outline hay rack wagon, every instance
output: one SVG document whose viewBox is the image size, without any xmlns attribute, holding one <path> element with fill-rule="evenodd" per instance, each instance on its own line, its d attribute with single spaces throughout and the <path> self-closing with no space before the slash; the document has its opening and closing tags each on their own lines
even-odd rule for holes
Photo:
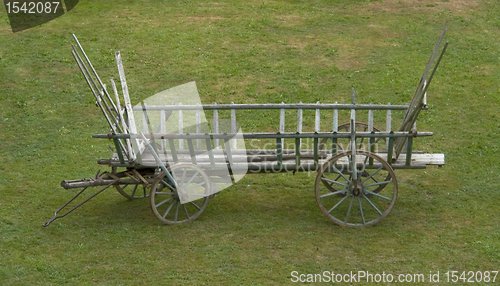
<svg viewBox="0 0 500 286">
<path fill-rule="evenodd" d="M 153 212 L 158 219 L 166 224 L 177 224 L 195 220 L 205 209 L 210 199 L 223 189 L 238 181 L 246 173 L 317 172 L 314 184 L 314 192 L 318 206 L 328 219 L 342 226 L 359 226 L 374 225 L 386 217 L 394 207 L 398 194 L 398 185 L 394 169 L 412 169 L 444 164 L 444 154 L 429 154 L 413 150 L 414 138 L 433 135 L 433 133 L 417 131 L 416 120 L 421 110 L 427 109 L 427 90 L 448 44 L 440 50 L 446 30 L 446 26 L 436 44 L 410 104 L 398 105 L 356 104 L 353 88 L 350 104 L 326 103 L 210 104 L 202 105 L 193 82 L 162 92 L 135 106 L 131 104 L 120 52 L 115 53 L 122 89 L 123 105 L 114 82 L 111 80 L 113 95 L 108 92 L 76 37 L 72 53 L 111 130 L 108 134 L 97 134 L 92 137 L 113 140 L 114 152 L 110 159 L 99 160 L 98 164 L 111 166 L 111 171 L 99 172 L 92 178 L 62 181 L 61 185 L 66 189 L 82 188 L 75 196 L 56 211 L 54 215 L 44 226 L 68 214 L 106 189 L 113 188 L 130 200 L 148 198 Z M 259 116 L 264 120 L 280 122 L 275 130 L 263 132 L 243 133 L 237 124 L 237 114 Z M 72 207 L 71 203 L 88 189 L 99 186 L 98 191 Z M 404 113 L 399 130 L 393 131 L 393 113 Z M 376 118 L 383 118 L 385 131 L 375 125 Z M 255 147 L 255 142 L 261 142 L 257 148 L 244 148 L 249 144 Z M 206 118 L 205 114 L 211 115 L 211 125 Z M 346 123 L 338 124 L 343 118 L 347 118 Z M 297 119 L 286 121 L 291 115 Z"/>
</svg>

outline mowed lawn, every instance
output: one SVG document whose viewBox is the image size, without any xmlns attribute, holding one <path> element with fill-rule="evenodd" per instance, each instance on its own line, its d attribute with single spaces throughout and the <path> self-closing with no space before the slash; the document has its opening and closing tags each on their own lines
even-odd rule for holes
<svg viewBox="0 0 500 286">
<path fill-rule="evenodd" d="M 446 284 L 453 271 L 473 271 L 476 284 L 493 284 L 494 271 L 500 271 L 500 164 L 500 112 L 500 5 L 494 1 L 431 0 L 243 1 L 81 1 L 72 11 L 46 24 L 13 34 L 3 4 L 0 8 L 0 285 L 279 285 L 307 278 L 306 274 L 340 273 L 405 274 L 423 274 L 422 285 Z M 177 226 L 166 226 L 154 217 L 147 200 L 129 201 L 114 190 L 108 190 L 68 216 L 43 229 L 42 224 L 77 192 L 59 187 L 62 180 L 92 177 L 103 168 L 96 161 L 111 156 L 107 140 L 90 138 L 94 134 L 110 131 L 71 55 L 72 33 L 76 34 L 104 82 L 119 79 L 113 52 L 121 51 L 133 105 L 165 89 L 195 80 L 203 103 L 334 103 L 349 103 L 351 87 L 355 87 L 357 103 L 406 104 L 411 99 L 435 43 L 446 21 L 448 49 L 428 91 L 429 110 L 420 113 L 418 130 L 434 132 L 434 136 L 414 140 L 415 150 L 445 154 L 446 165 L 422 170 L 396 170 L 400 192 L 395 209 L 386 219 L 374 227 L 352 228 L 336 226 L 321 213 L 314 198 L 314 173 L 249 175 L 213 199 L 197 221 Z M 277 130 L 277 114 L 248 114 L 238 119 L 245 132 Z M 385 128 L 385 114 L 376 114 L 375 126 Z M 440 283 L 430 281 L 429 274 L 439 273 Z M 328 129 L 332 121 L 327 115 L 321 129 Z M 404 114 L 394 112 L 395 127 Z M 306 127 L 314 126 L 311 118 Z M 459 279 L 456 285 L 468 283 Z"/>
</svg>

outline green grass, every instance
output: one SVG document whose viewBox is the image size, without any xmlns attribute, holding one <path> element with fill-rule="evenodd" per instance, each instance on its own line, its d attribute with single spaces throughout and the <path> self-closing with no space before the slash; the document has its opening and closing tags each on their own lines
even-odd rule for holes
<svg viewBox="0 0 500 286">
<path fill-rule="evenodd" d="M 152 285 L 209 285 L 213 284 L 276 285 L 290 282 L 291 272 L 320 273 L 326 270 L 341 273 L 363 270 L 373 273 L 415 273 L 500 270 L 499 165 L 500 117 L 499 113 L 500 43 L 500 5 L 487 0 L 357 1 L 233 1 L 82 1 L 68 14 L 35 28 L 12 34 L 4 8 L 0 8 L 0 248 L 0 284 L 5 285 Z M 435 136 L 415 140 L 416 149 L 446 154 L 446 165 L 441 168 L 396 171 L 400 187 L 399 199 L 393 212 L 377 226 L 366 228 L 342 228 L 328 221 L 318 209 L 313 195 L 314 174 L 274 174 L 248 176 L 213 200 L 200 218 L 193 223 L 172 227 L 162 225 L 152 214 L 147 201 L 128 201 L 113 190 L 105 192 L 75 212 L 43 229 L 42 224 L 75 193 L 59 187 L 60 180 L 94 176 L 99 168 L 95 160 L 109 157 L 108 142 L 90 138 L 92 134 L 108 132 L 105 123 L 71 55 L 71 32 L 77 35 L 103 80 L 118 79 L 113 51 L 121 51 L 133 104 L 159 91 L 190 81 L 196 81 L 203 103 L 339 102 L 348 104 L 351 86 L 356 88 L 358 103 L 381 103 L 404 104 L 410 100 L 436 40 L 446 20 L 450 21 L 446 40 L 451 43 L 429 90 L 429 110 L 419 115 L 419 130 L 434 132 Z M 268 127 L 259 116 L 240 118 L 240 124 L 249 131 Z"/>
</svg>

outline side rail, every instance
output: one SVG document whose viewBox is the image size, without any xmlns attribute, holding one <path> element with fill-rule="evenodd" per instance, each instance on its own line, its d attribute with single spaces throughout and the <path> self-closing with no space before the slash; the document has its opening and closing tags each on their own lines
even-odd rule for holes
<svg viewBox="0 0 500 286">
<path fill-rule="evenodd" d="M 138 105 L 132 108 L 142 125 L 137 129 L 146 134 L 150 133 L 203 134 L 207 133 L 216 134 L 236 134 L 239 128 L 237 124 L 239 112 L 251 110 L 275 110 L 280 122 L 278 126 L 276 118 L 264 118 L 263 120 L 274 121 L 276 134 L 283 134 L 287 132 L 293 132 L 299 135 L 292 142 L 292 151 L 309 148 L 314 149 L 311 145 L 302 144 L 302 139 L 309 137 L 298 138 L 305 132 L 327 132 L 327 134 L 347 132 L 351 132 L 352 127 L 350 123 L 339 124 L 340 119 L 339 112 L 346 111 L 357 112 L 362 121 L 355 123 L 354 130 L 358 139 L 365 132 L 375 132 L 379 134 L 385 129 L 386 134 L 391 134 L 393 123 L 393 111 L 405 112 L 409 105 L 393 105 L 389 103 L 385 105 L 363 104 L 326 104 L 322 103 L 308 104 L 301 103 L 295 104 L 233 104 L 185 105 L 179 102 L 174 105 Z M 213 144 L 210 148 L 202 138 L 197 138 L 192 142 L 186 141 L 186 138 L 180 137 L 175 145 L 166 139 L 162 139 L 158 145 L 165 149 L 169 146 L 180 152 L 186 152 L 192 148 L 196 151 L 213 149 L 215 150 L 224 149 L 224 142 L 216 136 L 211 138 Z M 360 149 L 365 145 L 364 149 L 389 153 L 390 136 L 380 137 L 374 139 L 361 139 L 355 146 Z M 335 155 L 336 150 L 353 149 L 349 141 L 336 139 L 350 139 L 345 137 L 323 137 L 320 141 L 318 147 L 320 151 L 330 147 Z M 200 119 L 207 112 L 212 114 L 211 124 L 209 132 Z M 234 136 L 229 142 L 233 150 L 243 149 L 245 144 L 239 144 Z M 149 118 L 154 111 L 159 119 L 158 127 L 149 125 Z M 314 127 L 305 131 L 304 121 L 314 122 Z M 285 137 L 279 138 L 281 147 L 287 152 L 284 141 Z M 245 139 L 265 139 L 247 135 L 254 133 L 245 133 Z M 406 149 L 409 141 L 406 136 L 402 136 Z M 419 134 L 415 123 L 411 134 Z M 260 150 L 250 150 L 246 152 L 262 153 L 264 148 Z M 312 109 L 314 118 L 307 118 L 305 114 L 310 114 Z M 374 150 L 372 145 L 383 145 Z M 191 122 L 191 129 L 188 129 L 187 122 Z M 293 116 L 291 120 L 284 120 L 291 115 Z M 169 131 L 165 132 L 165 126 L 169 126 Z M 193 116 L 197 119 L 194 124 Z M 268 147 L 274 148 L 272 143 Z M 377 117 L 379 124 L 375 122 Z M 220 119 L 221 117 L 230 119 Z M 381 118 L 385 119 L 381 123 Z M 249 128 L 244 128 L 246 132 Z"/>
<path fill-rule="evenodd" d="M 161 160 L 167 165 L 172 163 L 187 162 L 192 163 L 204 168 L 211 169 L 227 168 L 235 172 L 248 169 L 249 173 L 270 172 L 316 171 L 320 165 L 333 155 L 341 151 L 336 148 L 320 150 L 320 141 L 325 138 L 335 140 L 352 138 L 353 132 L 280 132 L 276 133 L 242 133 L 243 139 L 275 139 L 275 150 L 234 150 L 230 144 L 230 140 L 239 134 L 219 134 L 214 133 L 196 134 L 170 134 L 152 133 L 143 135 L 151 142 L 166 140 L 169 146 L 164 152 L 156 152 L 161 156 Z M 364 139 L 372 143 L 381 138 L 388 138 L 389 152 L 378 154 L 394 168 L 424 168 L 429 164 L 440 164 L 438 158 L 425 158 L 420 155 L 427 155 L 412 152 L 413 137 L 432 136 L 433 132 L 373 132 L 358 132 L 354 133 L 358 141 Z M 293 139 L 297 141 L 307 138 L 313 139 L 313 148 L 305 150 L 299 148 L 301 144 L 296 144 L 296 150 L 283 149 L 282 139 Z M 393 148 L 395 138 L 406 138 L 408 142 L 405 156 L 397 161 L 394 157 Z M 93 138 L 130 139 L 135 136 L 130 134 L 95 134 Z M 201 140 L 209 152 L 203 153 L 195 150 L 194 145 L 195 140 Z M 224 141 L 224 147 L 219 150 L 214 150 L 212 143 L 217 140 Z M 188 150 L 178 150 L 178 146 L 175 142 L 180 140 L 187 142 Z M 119 159 L 115 158 L 108 163 L 119 166 Z M 149 161 L 151 166 L 159 166 L 152 157 Z M 237 164 L 244 161 L 244 165 Z"/>
</svg>

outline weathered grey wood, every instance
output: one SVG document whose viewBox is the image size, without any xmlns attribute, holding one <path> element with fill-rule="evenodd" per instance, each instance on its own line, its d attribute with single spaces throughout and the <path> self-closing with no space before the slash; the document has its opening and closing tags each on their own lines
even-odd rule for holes
<svg viewBox="0 0 500 286">
<path fill-rule="evenodd" d="M 351 134 L 350 139 L 351 149 L 354 155 L 355 155 L 356 149 L 356 137 L 355 133 L 356 127 L 355 122 L 356 124 L 356 111 L 357 110 L 353 109 L 351 111 L 350 123 L 351 122 L 350 126 Z M 359 134 L 358 132 L 357 134 Z"/>
<path fill-rule="evenodd" d="M 235 134 L 237 132 L 236 127 L 236 114 L 235 109 L 231 109 L 231 133 Z M 237 140 L 238 139 L 234 138 L 232 140 L 232 145 L 233 149 L 237 149 Z M 234 102 L 231 103 L 234 104 Z"/>
<path fill-rule="evenodd" d="M 76 36 L 73 33 L 72 35 L 76 43 L 91 69 L 94 74 L 94 75 L 100 84 L 101 86 L 105 91 L 106 95 L 108 99 L 113 105 L 113 109 L 118 113 L 118 109 L 114 103 L 110 96 L 105 89 L 105 86 L 101 80 L 93 66 L 78 40 Z"/>
<path fill-rule="evenodd" d="M 425 90 L 423 98 L 423 105 L 426 106 L 427 106 L 427 93 Z M 425 80 L 424 83 L 424 88 L 426 91 L 427 87 L 427 80 Z"/>
<path fill-rule="evenodd" d="M 143 133 L 149 133 L 153 131 L 151 130 L 149 130 L 149 123 L 147 111 L 147 105 L 144 101 L 141 105 L 142 105 L 142 113 L 143 129 Z"/>
<path fill-rule="evenodd" d="M 301 154 L 300 150 L 301 146 L 301 138 L 295 138 L 295 162 L 296 166 L 299 166 L 301 163 Z"/>
<path fill-rule="evenodd" d="M 368 113 L 368 130 L 366 130 L 370 132 L 373 131 L 374 121 L 373 115 L 374 117 L 373 111 L 371 108 Z M 371 102 L 370 104 L 372 104 Z"/>
<path fill-rule="evenodd" d="M 391 131 L 392 125 L 391 127 L 392 122 L 392 118 L 391 109 L 387 109 L 386 114 L 386 131 L 389 132 Z M 388 149 L 389 147 L 389 138 L 386 138 L 386 143 Z M 390 102 L 388 103 L 389 107 L 391 105 Z"/>
<path fill-rule="evenodd" d="M 178 153 L 176 149 L 175 144 L 173 139 L 168 139 L 169 144 L 171 151 L 170 155 L 172 156 L 172 159 L 174 163 L 178 163 L 179 162 L 177 154 L 179 154 Z M 164 155 L 166 155 L 165 153 Z M 170 162 L 172 162 L 171 160 Z"/>
<path fill-rule="evenodd" d="M 111 129 L 116 133 L 116 130 L 112 121 L 109 117 L 106 111 L 101 102 L 101 98 L 98 94 L 98 92 L 95 88 L 95 82 L 93 85 L 93 81 L 80 57 L 73 46 L 72 54 L 81 72 L 84 77 L 94 96 L 95 97 L 97 106 L 101 109 L 101 111 L 106 119 Z"/>
<path fill-rule="evenodd" d="M 285 109 L 281 108 L 280 111 L 280 116 L 279 131 L 280 133 L 284 133 L 285 131 Z M 278 138 L 279 142 L 277 142 L 277 146 L 280 146 L 280 148 L 283 148 L 284 143 L 284 139 L 282 138 Z M 282 102 L 281 105 L 284 105 L 284 102 Z"/>
<path fill-rule="evenodd" d="M 290 138 L 351 138 L 351 132 L 339 132 L 335 133 L 329 132 L 304 132 L 300 133 L 294 132 L 287 132 L 283 133 L 242 133 L 238 134 L 246 139 L 255 139 Z M 232 138 L 237 134 L 223 133 L 225 134 L 218 133 L 188 134 L 166 133 L 168 134 L 153 133 L 155 134 L 144 134 L 148 139 L 152 136 L 156 139 L 177 139 L 181 138 L 185 139 L 189 138 L 194 139 L 201 138 L 199 139 L 214 138 L 221 139 Z M 412 137 L 432 136 L 434 132 L 418 132 L 416 135 L 411 132 L 356 132 L 357 137 L 375 138 L 386 137 L 392 138 L 401 137 L 407 137 L 414 136 Z M 96 134 L 91 137 L 96 138 L 103 138 L 108 139 L 118 138 L 122 139 L 131 137 L 127 134 L 113 134 Z"/>
<path fill-rule="evenodd" d="M 114 93 L 117 105 L 119 109 L 119 119 L 121 123 L 123 132 L 126 134 L 130 133 L 127 125 L 123 116 L 123 113 L 126 111 L 122 108 L 116 85 L 113 79 L 111 79 L 112 88 Z M 132 146 L 130 145 L 130 141 L 129 139 L 125 139 L 126 150 L 125 148 L 123 148 L 125 152 L 124 152 L 129 160 L 133 160 L 132 150 Z"/>
<path fill-rule="evenodd" d="M 125 106 L 127 113 L 127 118 L 129 122 L 127 126 L 128 126 L 131 133 L 137 134 L 137 131 L 135 121 L 133 114 L 133 108 L 130 100 L 128 88 L 121 58 L 120 52 L 119 51 L 115 53 L 116 60 L 119 73 L 123 96 L 124 98 Z"/>
<path fill-rule="evenodd" d="M 405 110 L 409 107 L 406 105 L 393 105 L 389 106 L 387 105 L 351 104 L 306 104 L 304 103 L 294 104 L 235 104 L 215 104 L 198 106 L 194 105 L 185 105 L 181 107 L 174 105 L 163 105 L 149 106 L 150 110 L 176 110 L 180 108 L 184 110 L 194 110 L 198 109 L 211 110 L 217 109 L 219 110 L 242 109 L 313 109 L 334 109 L 351 110 L 349 109 L 366 110 L 372 109 L 375 110 L 385 110 L 389 109 L 396 110 Z"/>
<path fill-rule="evenodd" d="M 218 134 L 219 134 L 219 128 L 218 113 L 218 109 L 213 109 L 213 133 Z M 217 138 L 218 139 L 214 139 L 214 149 L 219 149 L 219 139 Z M 215 102 L 214 105 L 217 105 Z"/>
<path fill-rule="evenodd" d="M 448 43 L 445 44 L 443 49 L 437 61 L 434 66 L 433 70 L 429 78 L 429 74 L 430 70 L 434 62 L 447 30 L 447 26 L 446 24 L 438 40 L 435 45 L 432 53 L 425 69 L 416 90 L 403 119 L 401 126 L 399 131 L 408 131 L 412 129 L 413 124 L 417 119 L 420 112 L 425 106 L 423 102 L 423 98 L 431 82 L 435 72 L 445 51 L 447 47 Z M 395 139 L 395 157 L 398 158 L 404 147 L 405 143 L 404 139 Z"/>
<path fill-rule="evenodd" d="M 217 153 L 214 149 L 214 157 L 213 162 L 207 154 L 197 155 L 197 166 L 210 168 L 227 166 L 230 157 L 233 163 L 229 165 L 233 168 L 243 167 L 244 163 L 240 162 L 248 162 L 249 170 L 258 166 L 262 168 L 266 165 L 270 164 L 279 166 L 276 156 L 265 156 L 259 155 L 253 156 L 229 154 L 220 149 Z M 410 166 L 406 165 L 406 153 L 402 153 L 402 157 L 391 164 L 394 168 L 424 168 L 429 165 L 434 165 L 441 166 L 445 164 L 444 154 L 412 153 L 411 157 Z M 311 149 L 307 156 L 300 152 L 300 166 L 305 165 L 314 164 L 314 154 Z M 282 160 L 282 165 L 286 165 L 290 166 L 297 165 L 297 158 L 295 154 L 292 155 L 283 155 Z M 144 166 L 156 166 L 156 162 L 150 152 L 144 154 L 143 162 Z M 192 162 L 192 157 L 188 154 L 182 155 L 178 154 L 178 162 Z M 159 157 L 165 163 L 175 161 L 170 155 L 161 154 Z M 331 157 L 329 156 L 319 156 L 317 165 L 321 166 Z M 338 161 L 338 164 L 347 166 L 349 158 L 345 157 Z M 119 164 L 119 159 L 115 153 L 110 164 Z M 363 155 L 357 155 L 356 161 L 363 164 Z M 387 153 L 375 153 L 386 161 Z M 378 167 L 375 163 L 369 168 L 374 168 Z"/>
<path fill-rule="evenodd" d="M 303 111 L 302 108 L 298 108 L 300 109 L 297 109 L 297 132 L 302 132 L 303 115 Z M 299 103 L 302 104 L 302 102 Z"/>
<path fill-rule="evenodd" d="M 166 133 L 166 123 L 167 111 L 160 111 L 160 132 L 165 133 Z M 166 141 L 165 139 L 161 139 L 161 145 L 163 150 L 166 150 Z"/>
<path fill-rule="evenodd" d="M 430 84 L 442 58 L 447 48 L 448 44 L 448 42 L 446 42 L 440 55 L 437 61 L 429 78 L 427 83 L 424 87 L 424 92 L 423 90 L 424 96 L 424 97 L 426 96 L 427 90 L 430 85 Z"/>
<path fill-rule="evenodd" d="M 283 133 L 284 131 L 285 133 L 285 110 L 286 109 L 282 108 L 280 110 L 280 119 L 279 132 Z M 284 105 L 284 102 L 282 102 L 282 105 Z"/>
<path fill-rule="evenodd" d="M 230 143 L 228 139 L 224 139 L 224 143 L 226 154 L 226 155 L 225 159 L 228 164 L 228 168 L 230 168 L 234 165 L 232 152 L 231 151 Z"/>
<path fill-rule="evenodd" d="M 303 114 L 303 111 L 300 107 L 298 110 L 297 108 L 297 132 L 300 133 L 302 132 Z M 296 145 L 298 143 L 299 146 L 295 148 L 298 148 L 299 151 L 300 149 L 302 139 L 300 139 L 295 141 Z M 300 165 L 300 155 L 298 161 L 297 159 L 297 164 Z M 298 104 L 302 104 L 301 100 Z"/>
<path fill-rule="evenodd" d="M 123 116 L 123 111 L 120 100 L 119 95 L 117 90 L 116 85 L 113 79 L 109 80 L 111 81 L 113 92 L 114 93 L 117 106 L 119 109 L 118 115 L 120 122 L 122 126 L 122 129 L 124 133 L 128 133 L 128 126 L 127 126 Z"/>
<path fill-rule="evenodd" d="M 333 109 L 333 129 L 332 127 L 333 132 L 338 132 L 338 109 Z M 334 103 L 337 104 L 337 102 Z"/>
<path fill-rule="evenodd" d="M 196 165 L 197 164 L 196 155 L 194 149 L 193 142 L 192 144 L 192 139 L 187 139 L 187 143 L 191 160 L 191 163 Z"/>
<path fill-rule="evenodd" d="M 197 133 L 201 133 L 201 118 L 200 111 L 201 110 L 197 109 L 195 110 L 196 132 Z M 197 144 L 197 150 L 201 150 L 201 139 L 198 139 L 196 140 Z M 198 102 L 197 105 L 199 105 Z"/>
<path fill-rule="evenodd" d="M 213 167 L 215 164 L 214 156 L 213 152 L 212 145 L 210 138 L 206 138 L 205 140 L 207 149 L 208 156 L 209 156 L 210 163 Z"/>
<path fill-rule="evenodd" d="M 112 109 L 108 103 L 108 102 L 104 96 L 105 92 L 107 94 L 106 88 L 106 84 L 102 84 L 103 88 L 99 90 L 99 101 L 104 104 L 104 106 L 108 113 L 111 118 L 113 118 L 113 122 L 118 132 L 120 133 L 124 132 L 120 126 L 119 119 L 119 112 L 117 109 L 113 110 Z M 108 94 L 108 99 L 111 103 L 114 107 L 115 106 L 114 102 L 110 99 Z"/>
<path fill-rule="evenodd" d="M 179 134 L 183 134 L 183 111 L 184 110 L 180 109 L 178 111 L 178 132 Z M 178 140 L 179 144 L 179 150 L 184 150 L 184 142 L 182 138 Z M 182 103 L 180 102 L 177 104 L 180 106 L 182 106 Z"/>
<path fill-rule="evenodd" d="M 131 134 L 138 134 L 137 130 L 134 116 L 133 112 L 133 108 L 131 103 L 127 84 L 125 74 L 123 67 L 121 56 L 119 50 L 115 54 L 116 61 L 121 83 L 123 96 L 125 105 L 126 115 L 128 123 L 127 125 L 129 130 Z M 134 150 L 138 151 L 132 153 L 132 160 L 139 160 L 141 159 L 140 155 L 145 147 L 143 144 L 139 144 L 137 140 L 131 140 L 131 144 Z"/>
<path fill-rule="evenodd" d="M 320 109 L 316 109 L 315 116 L 315 132 L 320 132 Z M 319 100 L 317 103 L 318 104 L 320 104 Z"/>
</svg>

